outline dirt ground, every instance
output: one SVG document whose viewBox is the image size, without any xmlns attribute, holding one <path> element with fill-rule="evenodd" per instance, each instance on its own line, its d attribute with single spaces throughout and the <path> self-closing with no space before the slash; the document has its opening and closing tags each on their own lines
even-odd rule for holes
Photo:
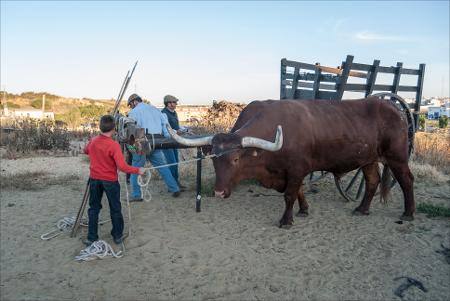
<svg viewBox="0 0 450 301">
<path fill-rule="evenodd" d="M 195 172 L 184 173 L 189 189 L 175 200 L 165 190 L 163 183 L 157 179 L 151 182 L 152 201 L 131 204 L 131 222 L 128 218 L 123 174 L 121 175 L 123 207 L 127 231 L 131 224 L 131 236 L 125 240 L 125 257 L 79 262 L 73 259 L 84 247 L 81 242 L 86 236 L 86 228 L 82 228 L 76 238 L 70 238 L 68 231 L 49 241 L 40 240 L 41 235 L 55 228 L 55 223 L 64 216 L 75 215 L 79 207 L 88 173 L 88 163 L 82 156 L 74 157 L 40 157 L 1 161 L 2 174 L 13 176 L 22 172 L 45 171 L 55 178 L 66 176 L 71 180 L 63 185 L 45 185 L 36 190 L 3 189 L 1 193 L 0 300 L 7 300 L 289 300 L 450 300 L 450 266 L 448 257 L 436 251 L 442 251 L 441 244 L 449 248 L 450 218 L 431 218 L 419 212 L 413 222 L 397 223 L 403 210 L 403 202 L 399 187 L 394 188 L 392 201 L 387 206 L 374 199 L 370 216 L 354 216 L 350 213 L 357 204 L 344 202 L 330 178 L 322 179 L 317 185 L 319 192 L 306 194 L 310 207 L 310 216 L 296 217 L 294 226 L 288 230 L 276 227 L 284 209 L 283 195 L 256 185 L 240 185 L 227 200 L 203 196 L 201 213 L 195 212 Z M 450 183 L 425 183 L 418 180 L 415 186 L 416 202 L 450 205 Z M 421 281 L 427 293 L 414 286 L 404 291 L 403 299 L 393 293 L 407 280 L 395 277 L 410 277 Z M 114 245 L 110 236 L 111 223 L 99 227 L 100 238 Z M 109 214 L 107 204 L 104 199 L 103 219 L 107 219 Z M 207 177 L 211 177 L 211 166 L 206 162 L 204 169 Z"/>
</svg>

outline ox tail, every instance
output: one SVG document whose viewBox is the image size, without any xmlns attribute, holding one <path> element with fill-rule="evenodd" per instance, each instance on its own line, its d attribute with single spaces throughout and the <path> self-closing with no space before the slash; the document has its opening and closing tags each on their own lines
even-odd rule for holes
<svg viewBox="0 0 450 301">
<path fill-rule="evenodd" d="M 390 191 L 391 187 L 390 183 L 392 178 L 390 170 L 387 164 L 384 164 L 384 165 L 381 177 L 380 199 L 380 202 L 384 204 L 388 203 L 388 202 L 390 198 Z"/>
</svg>

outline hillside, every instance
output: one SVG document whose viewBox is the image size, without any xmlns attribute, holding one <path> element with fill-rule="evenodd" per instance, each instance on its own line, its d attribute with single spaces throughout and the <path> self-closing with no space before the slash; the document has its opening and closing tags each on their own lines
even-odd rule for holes
<svg viewBox="0 0 450 301">
<path fill-rule="evenodd" d="M 76 127 L 82 123 L 87 123 L 96 121 L 98 117 L 111 111 L 116 100 L 110 99 L 69 98 L 51 94 L 46 92 L 26 92 L 19 94 L 14 94 L 2 91 L 1 90 L 2 98 L 1 108 L 2 110 L 6 101 L 9 110 L 15 110 L 20 109 L 24 110 L 31 109 L 41 109 L 43 96 L 45 94 L 45 110 L 55 112 L 55 120 L 62 121 Z M 127 112 L 126 101 L 122 100 L 120 111 Z"/>
</svg>

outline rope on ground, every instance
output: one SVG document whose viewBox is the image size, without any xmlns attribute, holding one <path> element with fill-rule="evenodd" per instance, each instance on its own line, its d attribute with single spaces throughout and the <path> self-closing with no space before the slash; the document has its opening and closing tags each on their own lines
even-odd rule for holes
<svg viewBox="0 0 450 301">
<path fill-rule="evenodd" d="M 108 256 L 111 256 L 115 258 L 120 258 L 123 256 L 122 251 L 114 252 L 113 248 L 108 243 L 103 240 L 94 241 L 91 245 L 80 251 L 80 255 L 76 256 L 74 260 L 81 261 L 89 261 L 97 258 L 102 259 Z"/>
<path fill-rule="evenodd" d="M 57 229 L 51 231 L 41 235 L 40 238 L 43 240 L 49 240 L 55 237 L 56 237 L 62 233 L 71 230 L 74 224 L 76 219 L 75 216 L 67 216 L 57 221 L 56 225 Z M 87 227 L 88 225 L 87 219 L 84 218 L 80 220 L 80 225 L 83 226 Z M 111 220 L 107 220 L 105 221 L 101 221 L 100 220 L 99 225 L 101 225 Z"/>
</svg>

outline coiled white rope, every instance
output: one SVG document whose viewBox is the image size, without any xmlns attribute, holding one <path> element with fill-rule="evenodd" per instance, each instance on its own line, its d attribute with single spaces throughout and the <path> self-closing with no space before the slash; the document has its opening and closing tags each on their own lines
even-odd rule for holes
<svg viewBox="0 0 450 301">
<path fill-rule="evenodd" d="M 112 256 L 115 258 L 119 258 L 123 256 L 122 252 L 120 249 L 118 252 L 114 252 L 113 248 L 108 243 L 103 240 L 94 241 L 91 245 L 80 251 L 80 255 L 76 256 L 75 255 L 75 260 L 80 261 L 89 261 L 97 258 L 102 259 L 107 256 Z"/>
<path fill-rule="evenodd" d="M 140 186 L 141 195 L 144 201 L 146 202 L 150 202 L 152 199 L 152 195 L 149 190 L 149 184 L 152 176 L 151 173 L 151 169 L 149 168 L 145 168 L 145 172 L 147 175 L 144 180 L 142 175 L 138 175 L 137 181 L 139 186 Z"/>
<path fill-rule="evenodd" d="M 43 240 L 49 240 L 55 237 L 56 237 L 62 233 L 71 230 L 74 224 L 76 219 L 75 216 L 67 216 L 57 221 L 56 225 L 57 229 L 51 231 L 41 235 L 40 238 Z M 82 218 L 79 225 L 87 227 L 88 225 L 87 219 L 83 218 Z M 99 225 L 105 224 L 105 223 L 110 221 L 111 220 L 107 220 L 105 221 L 101 221 L 100 220 Z"/>
</svg>

